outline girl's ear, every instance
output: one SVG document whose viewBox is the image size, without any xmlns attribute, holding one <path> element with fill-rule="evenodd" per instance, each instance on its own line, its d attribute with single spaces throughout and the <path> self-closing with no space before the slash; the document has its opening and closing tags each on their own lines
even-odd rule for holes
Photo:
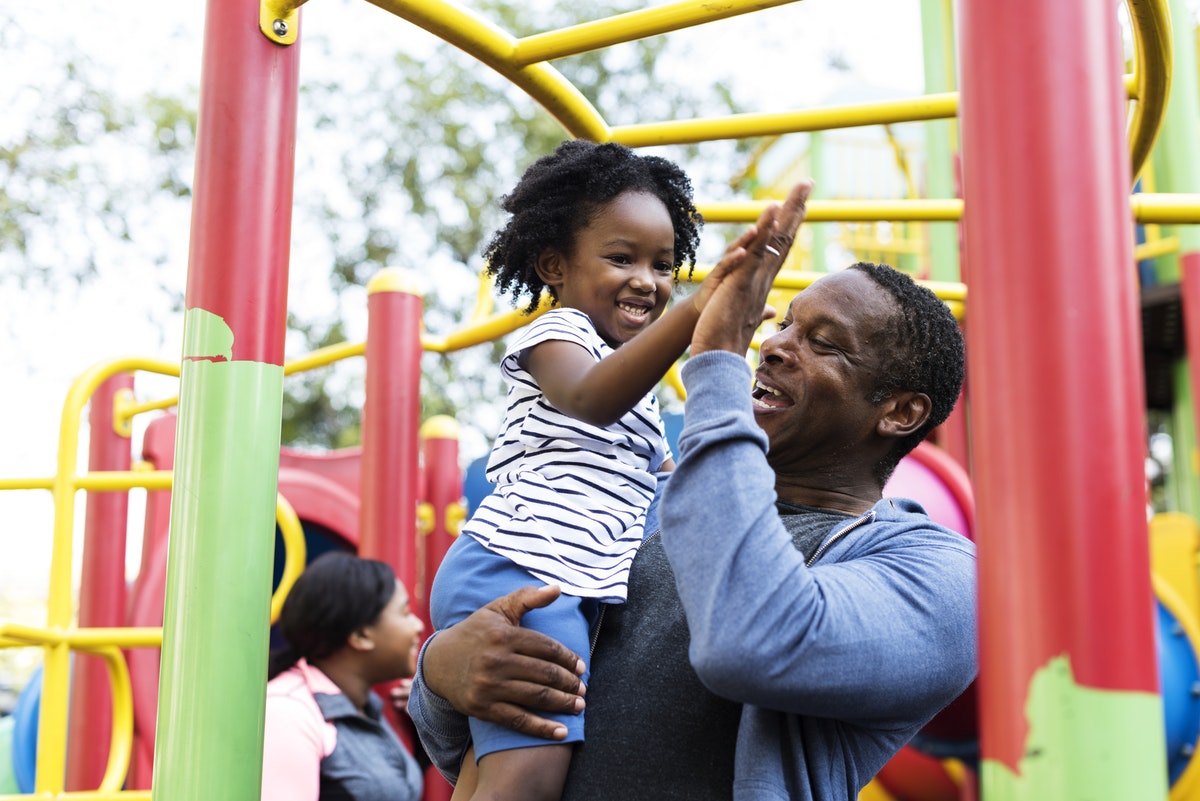
<svg viewBox="0 0 1200 801">
<path fill-rule="evenodd" d="M 555 248 L 547 247 L 541 251 L 535 261 L 535 272 L 545 285 L 555 290 L 562 285 L 564 271 L 566 267 L 566 258 Z"/>
<path fill-rule="evenodd" d="M 927 420 L 931 412 L 931 402 L 928 396 L 923 393 L 911 392 L 900 392 L 887 399 L 884 413 L 877 425 L 878 432 L 883 436 L 904 437 L 919 429 Z"/>
<path fill-rule="evenodd" d="M 351 633 L 347 641 L 348 646 L 357 651 L 372 651 L 375 647 L 374 640 L 365 628 L 360 628 Z"/>
</svg>

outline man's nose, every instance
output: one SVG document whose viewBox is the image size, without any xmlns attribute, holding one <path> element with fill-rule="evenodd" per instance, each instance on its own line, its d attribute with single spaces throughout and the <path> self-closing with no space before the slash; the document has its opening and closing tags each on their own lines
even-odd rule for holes
<svg viewBox="0 0 1200 801">
<path fill-rule="evenodd" d="M 763 340 L 760 346 L 760 356 L 763 361 L 776 363 L 789 361 L 794 359 L 794 349 L 787 343 L 785 332 L 778 332 Z"/>
</svg>

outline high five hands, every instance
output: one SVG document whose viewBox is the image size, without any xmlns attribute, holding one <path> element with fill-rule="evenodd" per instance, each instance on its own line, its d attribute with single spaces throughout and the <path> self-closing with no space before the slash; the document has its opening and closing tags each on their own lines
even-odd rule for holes
<svg viewBox="0 0 1200 801">
<path fill-rule="evenodd" d="M 795 185 L 782 205 L 772 203 L 762 213 L 757 221 L 731 245 L 706 279 L 702 299 L 697 304 L 701 311 L 693 333 L 691 348 L 692 355 L 711 350 L 726 350 L 744 355 L 750 346 L 754 333 L 762 322 L 774 316 L 774 311 L 766 306 L 767 296 L 807 214 L 806 203 L 814 185 L 809 178 Z"/>
</svg>

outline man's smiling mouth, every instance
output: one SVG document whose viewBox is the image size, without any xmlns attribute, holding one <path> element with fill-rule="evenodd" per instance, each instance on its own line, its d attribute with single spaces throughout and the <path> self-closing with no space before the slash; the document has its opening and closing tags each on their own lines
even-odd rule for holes
<svg viewBox="0 0 1200 801">
<path fill-rule="evenodd" d="M 755 409 L 774 409 L 785 408 L 794 404 L 788 396 L 776 389 L 756 380 L 752 392 L 752 401 Z"/>
</svg>

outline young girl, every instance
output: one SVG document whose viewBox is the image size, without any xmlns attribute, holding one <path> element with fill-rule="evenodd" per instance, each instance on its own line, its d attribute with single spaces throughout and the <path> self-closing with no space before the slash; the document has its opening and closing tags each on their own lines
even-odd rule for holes
<svg viewBox="0 0 1200 801">
<path fill-rule="evenodd" d="M 534 163 L 501 205 L 513 217 L 494 236 L 484 254 L 499 291 L 531 297 L 526 310 L 534 310 L 544 289 L 558 305 L 525 328 L 508 348 L 500 369 L 510 385 L 506 418 L 488 461 L 487 475 L 497 490 L 481 503 L 446 556 L 431 588 L 430 605 L 434 629 L 446 628 L 503 593 L 538 581 L 561 586 L 562 594 L 552 605 L 526 614 L 522 624 L 551 635 L 579 654 L 588 654 L 588 631 L 601 603 L 623 603 L 630 564 L 644 534 L 645 515 L 656 488 L 655 474 L 674 467 L 652 389 L 688 346 L 700 309 L 721 276 L 718 268 L 690 298 L 665 311 L 680 266 L 693 263 L 702 220 L 693 203 L 691 182 L 678 166 L 660 157 L 638 155 L 622 145 L 569 141 Z M 551 743 L 472 718 L 473 757 L 468 753 L 453 798 L 559 799 L 574 743 L 583 739 L 583 716 L 559 716 L 568 733 L 563 743 Z M 757 233 L 753 226 L 727 253 L 723 265 Z"/>
</svg>

